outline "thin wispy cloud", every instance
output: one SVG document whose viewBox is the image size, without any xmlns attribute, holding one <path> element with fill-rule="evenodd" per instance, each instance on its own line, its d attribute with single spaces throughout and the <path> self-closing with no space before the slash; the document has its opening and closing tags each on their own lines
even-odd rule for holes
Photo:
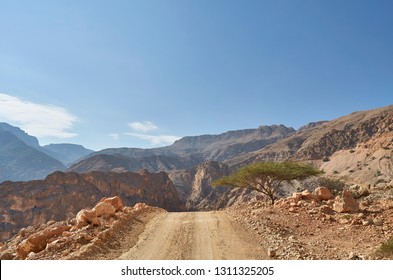
<svg viewBox="0 0 393 280">
<path fill-rule="evenodd" d="M 132 122 L 127 125 L 135 131 L 138 132 L 145 133 L 153 131 L 158 130 L 158 127 L 153 123 L 149 121 L 146 121 L 142 122 Z"/>
<path fill-rule="evenodd" d="M 132 122 L 127 124 L 134 132 L 123 133 L 126 135 L 140 139 L 148 142 L 154 146 L 167 145 L 171 144 L 181 138 L 176 136 L 163 134 L 160 131 L 159 127 L 151 121 L 147 121 L 141 122 L 135 121 L 137 122 Z"/>
<path fill-rule="evenodd" d="M 63 108 L 58 106 L 34 103 L 9 95 L 0 93 L 0 118 L 7 122 L 9 122 L 20 127 L 28 133 L 34 136 L 39 137 L 73 138 L 78 134 L 70 132 L 78 118 Z"/>
<path fill-rule="evenodd" d="M 117 133 L 112 133 L 107 135 L 109 136 L 115 140 L 117 140 L 115 141 L 119 140 L 119 134 Z"/>
<path fill-rule="evenodd" d="M 169 135 L 151 135 L 136 133 L 124 133 L 127 135 L 138 138 L 142 140 L 145 140 L 149 142 L 153 145 L 156 146 L 163 145 L 167 145 L 171 144 L 177 140 L 181 138 L 180 137 Z"/>
</svg>

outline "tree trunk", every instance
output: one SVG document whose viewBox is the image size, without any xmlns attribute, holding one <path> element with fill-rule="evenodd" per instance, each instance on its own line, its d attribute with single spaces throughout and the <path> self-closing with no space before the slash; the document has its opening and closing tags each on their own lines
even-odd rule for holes
<svg viewBox="0 0 393 280">
<path fill-rule="evenodd" d="M 269 196 L 269 197 L 271 201 L 271 205 L 273 206 L 275 201 L 275 198 L 273 194 L 272 194 L 270 195 Z"/>
</svg>

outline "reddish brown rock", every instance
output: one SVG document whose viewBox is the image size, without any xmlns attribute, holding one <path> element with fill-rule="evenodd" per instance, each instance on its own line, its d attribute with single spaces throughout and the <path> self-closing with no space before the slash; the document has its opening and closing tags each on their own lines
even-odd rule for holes
<svg viewBox="0 0 393 280">
<path fill-rule="evenodd" d="M 332 215 L 336 213 L 335 212 L 333 209 L 326 205 L 324 205 L 320 207 L 320 212 L 328 215 Z"/>
<path fill-rule="evenodd" d="M 333 194 L 327 188 L 323 187 L 319 187 L 315 189 L 313 193 L 318 199 L 323 200 L 329 200 L 333 198 Z"/>
<path fill-rule="evenodd" d="M 344 191 L 342 197 L 338 197 L 336 201 L 333 205 L 333 209 L 337 212 L 342 213 L 355 213 L 359 211 L 359 203 L 353 197 L 349 191 Z"/>
</svg>

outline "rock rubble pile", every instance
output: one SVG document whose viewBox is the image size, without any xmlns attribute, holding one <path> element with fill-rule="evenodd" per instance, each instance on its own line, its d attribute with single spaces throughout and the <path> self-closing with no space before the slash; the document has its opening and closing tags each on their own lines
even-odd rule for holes
<svg viewBox="0 0 393 280">
<path fill-rule="evenodd" d="M 92 209 L 83 209 L 79 211 L 75 218 L 65 221 L 60 222 L 50 221 L 45 224 L 23 228 L 15 236 L 0 247 L 0 259 L 28 259 L 32 260 L 37 259 L 86 259 L 113 258 L 109 251 L 116 248 L 116 243 L 121 242 L 124 233 L 134 229 L 136 236 L 144 229 L 137 226 L 148 216 L 163 212 L 164 210 L 159 208 L 151 207 L 143 203 L 138 203 L 133 207 L 124 207 L 123 202 L 119 196 L 114 197 L 101 199 Z"/>
</svg>

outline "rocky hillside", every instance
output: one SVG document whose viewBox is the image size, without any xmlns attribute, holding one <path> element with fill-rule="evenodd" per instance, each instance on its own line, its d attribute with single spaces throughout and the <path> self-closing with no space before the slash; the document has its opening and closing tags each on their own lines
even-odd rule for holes
<svg viewBox="0 0 393 280">
<path fill-rule="evenodd" d="M 75 215 L 77 211 L 85 207 L 90 207 L 103 197 L 119 195 L 123 198 L 125 205 L 131 206 L 138 202 L 144 202 L 150 205 L 160 207 L 171 211 L 183 209 L 176 190 L 166 173 L 162 172 L 154 174 L 142 169 L 139 173 L 92 172 L 84 174 L 56 172 L 48 176 L 43 180 L 23 182 L 12 182 L 8 181 L 0 184 L 0 240 L 6 240 L 23 227 L 44 223 L 50 220 L 65 220 Z"/>
<path fill-rule="evenodd" d="M 234 169 L 247 163 L 261 161 L 268 161 L 297 160 L 311 162 L 319 166 L 326 171 L 328 175 L 333 175 L 348 181 L 366 184 L 374 184 L 380 179 L 387 181 L 393 180 L 391 169 L 392 163 L 391 155 L 393 147 L 392 139 L 393 127 L 393 105 L 368 111 L 355 112 L 349 115 L 327 122 L 313 123 L 302 128 L 290 136 L 260 150 L 226 161 L 229 166 Z"/>
<path fill-rule="evenodd" d="M 393 131 L 393 105 L 390 106 L 368 111 L 355 112 L 349 115 L 327 122 L 312 123 L 300 129 L 295 133 L 290 136 L 260 150 L 247 155 L 247 161 L 276 160 L 284 160 L 288 159 L 303 160 L 321 160 L 326 157 L 330 156 L 337 151 L 355 148 L 359 144 L 364 143 L 373 138 L 388 134 Z M 235 159 L 233 162 L 239 162 L 246 157 Z"/>
<path fill-rule="evenodd" d="M 335 152 L 329 157 L 322 162 L 321 168 L 325 171 L 327 175 L 343 179 L 350 182 L 380 187 L 393 184 L 393 132 L 389 133 L 383 134 L 374 137 L 365 142 L 357 144 L 354 148 L 347 150 L 340 150 Z"/>
</svg>

